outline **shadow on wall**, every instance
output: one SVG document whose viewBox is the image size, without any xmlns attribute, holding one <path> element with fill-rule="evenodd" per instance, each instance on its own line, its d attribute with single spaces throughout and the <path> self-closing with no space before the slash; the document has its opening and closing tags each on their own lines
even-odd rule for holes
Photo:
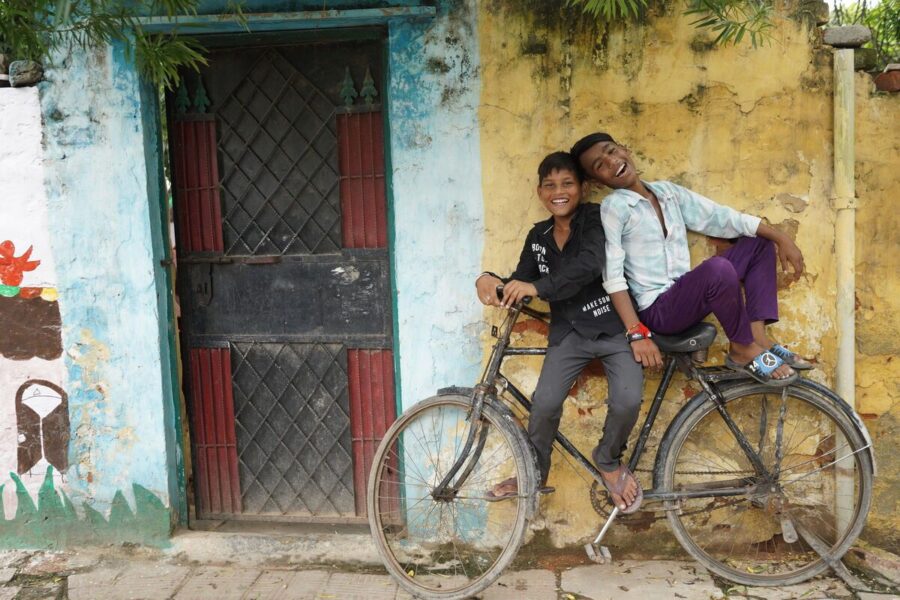
<svg viewBox="0 0 900 600">
<path fill-rule="evenodd" d="M 138 484 L 133 484 L 132 488 L 135 500 L 135 508 L 133 512 L 121 490 L 115 493 L 108 519 L 84 502 L 81 516 L 65 493 L 55 489 L 52 465 L 48 469 L 39 491 L 36 504 L 19 477 L 14 472 L 9 475 L 15 483 L 17 500 L 16 514 L 11 518 L 0 520 L 0 548 L 58 548 L 73 544 L 101 544 L 129 542 L 161 546 L 167 545 L 170 528 L 169 510 L 153 493 Z M 1 493 L 5 484 L 0 486 Z"/>
</svg>

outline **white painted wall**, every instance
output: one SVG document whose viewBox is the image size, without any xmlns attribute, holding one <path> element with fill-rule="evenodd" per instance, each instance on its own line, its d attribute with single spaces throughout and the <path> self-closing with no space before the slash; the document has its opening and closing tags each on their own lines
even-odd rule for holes
<svg viewBox="0 0 900 600">
<path fill-rule="evenodd" d="M 33 249 L 30 259 L 41 261 L 36 270 L 25 273 L 21 287 L 56 288 L 56 274 L 47 225 L 47 200 L 44 184 L 41 107 L 37 88 L 0 88 L 0 242 L 11 241 L 15 246 L 15 255 L 20 256 L 32 245 Z M 15 486 L 9 474 L 17 471 L 17 423 L 15 405 L 16 391 L 28 379 L 43 379 L 65 388 L 65 367 L 62 357 L 50 361 L 37 358 L 26 360 L 10 360 L 0 355 L 0 483 L 3 487 L 3 509 L 8 519 L 16 512 Z M 41 462 L 38 467 L 20 476 L 34 499 L 46 473 L 46 462 Z M 56 475 L 56 485 L 60 485 L 61 475 Z"/>
</svg>

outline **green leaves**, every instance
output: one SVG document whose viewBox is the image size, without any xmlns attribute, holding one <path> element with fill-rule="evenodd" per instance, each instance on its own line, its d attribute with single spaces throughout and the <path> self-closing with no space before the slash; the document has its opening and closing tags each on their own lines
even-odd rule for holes
<svg viewBox="0 0 900 600">
<path fill-rule="evenodd" d="M 719 45 L 740 44 L 746 39 L 755 47 L 764 43 L 769 37 L 769 31 L 772 27 L 773 0 L 686 0 L 687 7 L 684 14 L 696 17 L 692 24 L 701 29 L 708 29 L 716 34 L 715 43 Z M 609 22 L 635 19 L 641 15 L 647 7 L 647 0 L 567 0 L 569 6 L 580 6 L 583 12 L 595 19 L 601 19 Z M 888 0 L 894 2 L 900 2 L 900 0 Z"/>
<path fill-rule="evenodd" d="M 204 49 L 196 42 L 189 38 L 179 37 L 172 34 L 147 34 L 141 31 L 134 37 L 134 58 L 139 72 L 147 78 L 168 90 L 174 90 L 180 80 L 179 69 L 186 68 L 197 71 L 201 65 L 206 65 L 207 61 L 204 55 Z"/>
<path fill-rule="evenodd" d="M 769 38 L 769 31 L 773 26 L 771 19 L 773 9 L 772 0 L 689 0 L 689 4 L 684 14 L 698 17 L 691 23 L 699 28 L 718 32 L 714 42 L 720 45 L 739 44 L 748 37 L 753 47 L 759 46 Z"/>
<path fill-rule="evenodd" d="M 832 24 L 839 25 L 862 24 L 869 28 L 872 34 L 872 40 L 863 46 L 875 49 L 877 55 L 879 68 L 883 68 L 886 64 L 900 62 L 900 0 L 883 0 L 871 7 L 866 0 L 858 0 L 853 3 L 844 5 L 836 4 L 832 16 Z"/>
<path fill-rule="evenodd" d="M 10 54 L 13 59 L 28 59 L 46 63 L 55 53 L 79 48 L 85 50 L 115 42 L 123 43 L 129 55 L 135 62 L 140 73 L 154 83 L 169 89 L 176 87 L 182 69 L 196 70 L 206 63 L 201 46 L 190 38 L 169 34 L 145 33 L 139 17 L 144 14 L 163 15 L 170 17 L 195 14 L 199 0 L 152 0 L 139 3 L 123 2 L 119 0 L 0 0 L 0 52 Z"/>
<path fill-rule="evenodd" d="M 638 17 L 640 13 L 647 5 L 646 0 L 568 0 L 569 6 L 581 6 L 583 12 L 597 19 L 601 18 L 607 21 L 622 20 L 632 19 Z"/>
</svg>

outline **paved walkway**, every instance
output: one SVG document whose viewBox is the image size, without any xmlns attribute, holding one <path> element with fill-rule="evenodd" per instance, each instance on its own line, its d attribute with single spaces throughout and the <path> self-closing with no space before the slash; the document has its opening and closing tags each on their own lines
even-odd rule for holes
<svg viewBox="0 0 900 600">
<path fill-rule="evenodd" d="M 375 572 L 353 572 L 352 568 L 304 569 L 255 567 L 246 565 L 209 565 L 165 555 L 149 557 L 144 552 L 121 549 L 118 555 L 110 555 L 108 548 L 103 555 L 85 551 L 61 553 L 0 552 L 0 600 L 307 600 L 393 600 L 410 598 L 388 575 Z M 606 565 L 586 565 L 558 571 L 539 569 L 507 573 L 482 595 L 482 600 L 597 600 L 632 598 L 644 600 L 671 599 L 751 598 L 755 600 L 819 599 L 878 600 L 898 597 L 890 594 L 855 594 L 834 577 L 821 578 L 796 586 L 776 588 L 751 588 L 717 585 L 707 573 L 690 562 L 625 560 Z"/>
</svg>

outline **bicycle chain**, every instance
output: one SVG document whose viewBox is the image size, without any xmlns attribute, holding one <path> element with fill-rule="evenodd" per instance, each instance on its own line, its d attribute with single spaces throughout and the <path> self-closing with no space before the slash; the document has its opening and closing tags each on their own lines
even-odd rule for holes
<svg viewBox="0 0 900 600">
<path fill-rule="evenodd" d="M 703 471 L 677 471 L 676 474 L 683 475 L 710 475 L 755 474 L 755 471 L 751 470 L 740 470 L 718 471 L 713 471 L 705 470 Z M 637 472 L 652 473 L 653 469 L 638 468 L 634 470 Z"/>
</svg>

